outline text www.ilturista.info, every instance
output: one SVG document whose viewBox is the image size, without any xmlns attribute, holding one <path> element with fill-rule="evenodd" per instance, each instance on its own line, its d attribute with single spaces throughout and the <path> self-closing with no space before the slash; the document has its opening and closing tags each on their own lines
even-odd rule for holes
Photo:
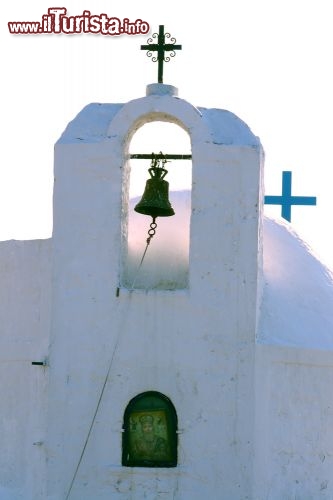
<svg viewBox="0 0 333 500">
<path fill-rule="evenodd" d="M 48 14 L 42 15 L 42 22 L 8 22 L 8 27 L 11 34 L 78 34 L 87 33 L 107 35 L 112 36 L 125 34 L 130 35 L 147 34 L 150 28 L 148 23 L 140 19 L 130 22 L 128 18 L 121 20 L 116 17 L 109 17 L 104 13 L 97 15 L 91 15 L 90 11 L 84 10 L 81 16 L 66 16 L 67 10 L 65 7 L 48 8 Z"/>
</svg>

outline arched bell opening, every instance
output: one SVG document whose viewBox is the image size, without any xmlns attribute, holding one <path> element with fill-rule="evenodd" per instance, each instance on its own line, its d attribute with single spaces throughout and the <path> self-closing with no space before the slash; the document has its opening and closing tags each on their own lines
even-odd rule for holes
<svg viewBox="0 0 333 500">
<path fill-rule="evenodd" d="M 189 249 L 191 202 L 192 172 L 192 159 L 182 159 L 183 156 L 191 156 L 190 138 L 183 128 L 173 123 L 155 121 L 145 124 L 136 131 L 130 142 L 128 151 L 130 171 L 128 204 L 127 215 L 127 234 L 123 256 L 122 286 L 131 289 L 155 289 L 167 290 L 188 288 Z M 133 158 L 133 155 L 153 154 L 157 156 L 147 159 Z M 168 155 L 177 155 L 180 159 L 168 159 Z"/>
</svg>

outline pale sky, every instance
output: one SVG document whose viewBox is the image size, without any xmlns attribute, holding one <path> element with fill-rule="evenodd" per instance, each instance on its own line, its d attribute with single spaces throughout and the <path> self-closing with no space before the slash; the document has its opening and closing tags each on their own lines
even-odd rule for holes
<svg viewBox="0 0 333 500">
<path fill-rule="evenodd" d="M 156 82 L 157 66 L 140 49 L 150 35 L 104 36 L 100 34 L 50 35 L 10 35 L 7 21 L 40 21 L 49 7 L 66 7 L 68 16 L 80 16 L 85 9 L 96 15 L 104 13 L 109 17 L 128 18 L 130 22 L 140 19 L 149 23 L 152 35 L 162 23 L 184 48 L 166 65 L 164 82 L 178 87 L 180 96 L 197 106 L 227 109 L 243 119 L 261 140 L 265 151 L 265 194 L 281 195 L 282 171 L 293 171 L 292 195 L 317 197 L 317 207 L 293 207 L 291 224 L 329 267 L 333 270 L 333 238 L 331 234 L 333 154 L 332 150 L 333 74 L 331 67 L 333 40 L 331 6 L 329 1 L 273 0 L 206 0 L 202 5 L 172 0 L 167 2 L 145 1 L 77 1 L 46 4 L 45 0 L 17 1 L 4 3 L 1 28 L 2 63 L 1 80 L 2 112 L 1 121 L 2 155 L 0 167 L 0 240 L 48 238 L 52 232 L 53 147 L 66 125 L 89 102 L 125 102 L 145 95 L 145 85 Z M 280 216 L 280 207 L 265 207 L 265 212 L 275 217 Z"/>
</svg>

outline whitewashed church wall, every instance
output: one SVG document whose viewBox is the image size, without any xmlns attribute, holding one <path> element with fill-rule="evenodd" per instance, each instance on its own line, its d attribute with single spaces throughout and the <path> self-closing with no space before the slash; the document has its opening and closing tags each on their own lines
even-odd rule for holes
<svg viewBox="0 0 333 500">
<path fill-rule="evenodd" d="M 1 381 L 0 392 L 0 440 L 1 444 L 0 463 L 0 500 L 37 500 L 45 498 L 45 449 L 43 443 L 45 436 L 47 393 L 47 368 L 31 365 L 32 361 L 43 361 L 47 357 L 48 351 L 50 324 L 51 278 L 51 240 L 38 240 L 34 241 L 8 241 L 0 243 L 0 377 Z"/>
<path fill-rule="evenodd" d="M 254 499 L 259 500 L 318 500 L 331 500 L 333 496 L 333 390 L 333 351 L 303 349 L 277 346 L 257 345 L 256 350 L 256 419 L 255 440 Z"/>
<path fill-rule="evenodd" d="M 110 500 L 174 499 L 179 500 L 225 499 L 250 500 L 332 500 L 333 467 L 333 356 L 331 347 L 331 284 L 320 265 L 307 260 L 312 270 L 306 283 L 295 279 L 298 257 L 289 260 L 298 243 L 278 229 L 266 250 L 266 280 L 261 311 L 263 316 L 257 332 L 258 310 L 261 295 L 262 251 L 262 153 L 260 145 L 247 126 L 233 114 L 220 110 L 197 109 L 172 95 L 153 95 L 154 85 L 148 97 L 123 105 L 88 105 L 67 128 L 55 148 L 54 234 L 52 240 L 25 242 L 12 241 L 0 243 L 0 345 L 1 409 L 0 500 Z M 123 245 L 126 237 L 127 143 L 139 124 L 154 120 L 170 120 L 183 126 L 192 137 L 193 175 L 189 288 L 182 290 L 131 290 L 120 286 Z M 121 466 L 123 416 L 127 403 L 140 392 L 158 391 L 171 398 L 178 415 L 178 465 L 174 468 L 135 468 Z M 292 293 L 281 293 L 273 285 L 282 280 Z M 309 326 L 305 333 L 299 326 L 307 323 L 304 309 L 311 311 Z M 49 367 L 31 366 L 31 362 L 47 359 Z M 295 332 L 299 333 L 297 347 L 282 347 L 295 341 Z M 315 340 L 310 325 L 317 327 L 320 334 Z M 308 289 L 306 301 L 298 295 Z M 286 311 L 291 326 L 287 332 Z M 297 295 L 297 302 L 288 301 Z"/>
</svg>

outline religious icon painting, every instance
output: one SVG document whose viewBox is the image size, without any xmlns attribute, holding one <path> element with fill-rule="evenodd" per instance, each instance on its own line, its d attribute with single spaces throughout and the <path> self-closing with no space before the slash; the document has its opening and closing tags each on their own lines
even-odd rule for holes
<svg viewBox="0 0 333 500">
<path fill-rule="evenodd" d="M 168 408 L 164 400 L 164 407 L 155 400 L 150 408 L 136 408 L 136 406 L 149 406 L 144 403 L 152 402 L 151 392 L 147 401 L 141 400 L 139 405 L 132 404 L 130 403 L 125 413 L 124 423 L 123 446 L 123 465 L 145 467 L 171 467 L 175 466 L 177 461 L 176 452 L 177 444 L 175 423 L 173 411 Z"/>
</svg>

